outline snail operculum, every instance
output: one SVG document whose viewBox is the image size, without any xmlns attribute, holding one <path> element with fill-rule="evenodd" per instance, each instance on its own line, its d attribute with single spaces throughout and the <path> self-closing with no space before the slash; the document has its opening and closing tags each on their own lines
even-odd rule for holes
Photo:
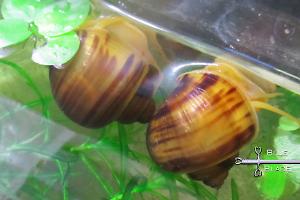
<svg viewBox="0 0 300 200">
<path fill-rule="evenodd" d="M 119 18 L 108 18 L 89 22 L 77 31 L 81 40 L 81 46 L 75 57 L 61 70 L 55 69 L 50 69 L 50 79 L 53 93 L 61 109 L 74 121 L 84 126 L 91 127 L 101 127 L 115 120 L 119 120 L 123 122 L 130 122 L 137 121 L 144 122 L 149 121 L 155 109 L 154 103 L 152 96 L 157 88 L 161 78 L 159 70 L 147 47 L 147 42 L 146 38 L 140 30 L 123 19 Z"/>
</svg>

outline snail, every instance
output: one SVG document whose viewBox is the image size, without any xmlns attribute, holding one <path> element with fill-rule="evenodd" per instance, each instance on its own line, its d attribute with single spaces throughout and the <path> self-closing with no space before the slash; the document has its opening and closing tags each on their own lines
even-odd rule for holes
<svg viewBox="0 0 300 200">
<path fill-rule="evenodd" d="M 71 61 L 64 65 L 62 69 L 51 68 L 49 74 L 50 83 L 53 95 L 58 105 L 65 114 L 72 120 L 85 127 L 96 128 L 102 127 L 113 121 L 118 121 L 124 123 L 139 122 L 144 123 L 149 121 L 155 110 L 155 104 L 152 97 L 160 82 L 161 78 L 159 69 L 148 48 L 147 38 L 142 31 L 121 17 L 108 17 L 104 18 L 91 20 L 85 23 L 77 32 L 81 42 L 79 51 Z"/>
<path fill-rule="evenodd" d="M 261 109 L 266 109 L 293 119 L 299 123 L 299 120 L 279 109 L 268 104 L 266 100 L 277 95 L 276 93 L 267 93 L 249 79 L 233 66 L 221 60 L 216 60 L 214 65 L 208 65 L 204 69 L 191 71 L 183 74 L 178 77 L 178 85 L 169 96 L 154 115 L 149 124 L 147 132 L 147 146 L 150 154 L 156 163 L 166 170 L 177 172 L 186 173 L 193 179 L 200 180 L 212 187 L 219 188 L 223 183 L 228 174 L 229 169 L 233 166 L 234 160 L 238 154 L 240 149 L 251 141 L 258 133 L 259 124 L 258 123 L 257 112 Z"/>
</svg>

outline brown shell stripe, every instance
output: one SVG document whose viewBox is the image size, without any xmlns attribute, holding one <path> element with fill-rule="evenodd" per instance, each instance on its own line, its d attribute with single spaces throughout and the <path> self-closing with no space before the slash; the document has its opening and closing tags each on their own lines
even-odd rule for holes
<svg viewBox="0 0 300 200">
<path fill-rule="evenodd" d="M 196 96 L 201 95 L 202 91 L 203 91 L 216 83 L 218 79 L 218 77 L 212 74 L 204 74 L 199 84 L 195 83 L 199 80 L 195 80 L 187 75 L 186 73 L 180 82 L 179 86 L 175 88 L 175 89 L 169 97 L 169 99 L 174 100 L 171 102 L 169 102 L 159 109 L 159 112 L 154 115 L 153 120 L 160 120 L 162 117 L 167 118 L 171 116 L 172 120 L 166 120 L 166 123 L 158 123 L 162 125 L 154 127 L 152 125 L 150 128 L 150 132 L 163 132 L 164 130 L 173 128 L 176 124 L 176 119 L 172 118 L 172 115 L 170 115 L 171 111 L 173 111 L 179 107 L 183 104 L 189 101 L 190 96 Z M 194 87 L 199 87 L 204 90 L 197 91 L 196 95 L 194 89 Z M 182 121 L 178 121 L 179 124 Z M 199 105 L 200 107 L 203 105 Z"/>
<path fill-rule="evenodd" d="M 59 80 L 57 80 L 56 86 L 53 88 L 52 88 L 54 95 L 57 95 L 58 93 L 58 91 L 61 85 L 64 83 L 66 76 L 68 76 L 69 73 L 67 72 L 71 71 L 71 68 L 65 68 L 66 73 L 63 73 L 63 75 L 60 75 Z M 70 61 L 70 63 L 76 63 L 76 59 L 80 53 L 79 53 L 83 47 L 84 45 L 85 39 L 87 35 L 87 32 L 85 30 L 78 32 L 78 35 L 80 39 L 80 47 L 77 53 L 74 58 L 75 58 Z M 52 78 L 51 73 L 56 71 L 58 69 L 56 69 L 52 67 L 50 70 L 50 79 Z"/>
<path fill-rule="evenodd" d="M 163 116 L 167 117 L 171 110 L 173 111 L 174 110 L 181 105 L 187 102 L 188 102 L 190 96 L 201 96 L 201 91 L 200 93 L 196 93 L 192 90 L 186 95 L 183 96 L 185 97 L 179 98 L 183 95 L 178 95 L 173 93 L 174 97 L 177 96 L 179 97 L 175 100 L 166 105 L 162 108 L 160 110 L 154 117 L 154 119 L 157 119 Z M 215 106 L 215 111 L 219 111 L 218 110 L 223 108 L 226 104 L 230 103 L 235 97 L 230 94 L 234 93 L 237 89 L 233 87 L 230 87 L 225 93 L 217 92 L 213 97 L 211 102 L 209 103 Z M 178 122 L 177 124 L 175 119 L 173 119 L 172 123 L 159 123 L 163 125 L 161 125 L 156 127 L 151 127 L 150 131 L 153 132 L 162 132 L 177 125 L 179 125 L 183 123 L 180 121 L 176 121 Z M 243 105 L 243 101 L 240 101 L 233 105 L 228 109 L 225 112 L 225 114 L 229 113 L 234 110 Z M 211 124 L 219 118 L 224 114 L 223 112 L 217 112 L 215 113 L 220 113 L 216 116 L 210 121 L 203 125 L 203 127 L 204 127 Z M 182 92 L 182 90 L 175 89 L 179 92 L 178 93 Z M 202 108 L 200 104 L 197 108 L 200 109 Z M 201 87 L 201 83 L 197 86 Z M 244 115 L 248 117 L 249 114 Z M 184 88 L 187 88 L 186 84 Z M 205 81 L 206 80 L 202 80 L 201 82 Z M 191 116 L 192 118 L 196 116 Z M 206 76 L 204 73 L 204 77 Z M 211 75 L 213 74 L 208 74 Z"/>
<path fill-rule="evenodd" d="M 197 90 L 197 95 L 201 95 L 201 93 L 218 82 L 218 78 L 216 75 L 212 74 L 207 74 L 207 73 L 203 75 L 201 81 L 200 79 L 200 83 L 196 84 L 198 80 L 192 79 L 194 78 L 189 77 L 189 74 L 185 74 L 183 78 L 182 78 L 178 87 L 176 87 L 169 97 L 169 99 L 176 98 L 176 101 L 173 101 L 174 103 L 170 105 L 168 104 L 161 108 L 160 108 L 159 112 L 155 115 L 153 119 L 155 120 L 159 120 L 159 118 L 164 117 L 171 110 L 175 107 L 182 104 L 187 101 L 190 97 L 191 95 L 195 93 L 194 86 L 195 88 L 199 88 L 202 90 Z M 187 92 L 185 91 L 189 91 L 190 92 L 186 94 L 188 95 L 183 95 L 183 92 Z M 192 85 L 191 81 L 192 82 L 194 83 Z"/>
<path fill-rule="evenodd" d="M 255 129 L 254 125 L 251 125 L 250 127 L 245 130 L 238 133 L 237 137 L 234 137 L 234 139 L 228 143 L 224 142 L 224 145 L 223 145 L 219 147 L 215 150 L 206 152 L 199 154 L 189 154 L 190 151 L 185 152 L 190 156 L 186 157 L 166 157 L 156 156 L 157 162 L 161 163 L 166 169 L 172 170 L 188 171 L 190 172 L 197 169 L 201 169 L 201 167 L 205 167 L 213 165 L 214 163 L 218 163 L 229 157 L 229 156 L 233 154 L 227 154 L 222 152 L 228 152 L 233 151 L 233 153 L 235 153 L 247 142 L 248 142 Z M 179 168 L 177 167 L 182 165 L 184 164 L 180 162 L 185 162 L 185 164 L 187 168 L 185 169 Z M 174 148 L 175 151 L 171 153 L 173 154 L 177 154 L 177 152 L 176 152 L 179 148 L 175 149 Z M 163 158 L 168 158 L 166 159 Z"/>
<path fill-rule="evenodd" d="M 82 104 L 83 100 L 81 99 L 87 96 L 91 97 L 90 98 L 89 101 L 91 102 L 90 103 L 86 105 L 87 109 L 81 109 L 80 115 L 82 115 L 80 122 L 85 120 L 83 119 L 87 114 L 90 108 L 90 105 L 93 105 L 95 99 L 91 99 L 99 89 L 100 88 L 95 88 L 92 83 L 98 81 L 99 81 L 97 77 L 98 76 L 94 76 L 88 75 L 88 73 L 92 73 L 87 69 L 86 70 L 82 72 L 82 76 L 81 84 L 85 83 L 82 87 L 86 88 L 85 89 L 77 90 L 77 93 L 75 97 L 77 98 L 76 102 L 72 105 L 75 109 Z M 94 63 L 89 63 L 89 65 L 93 65 L 102 66 L 102 73 L 104 74 L 108 72 L 105 72 L 110 70 L 109 67 L 113 68 L 117 63 L 116 57 L 115 56 L 109 57 L 109 55 L 106 51 L 102 56 L 99 56 L 99 60 L 94 60 Z M 88 91 L 85 90 L 88 88 L 92 87 L 93 94 L 89 95 L 88 96 Z M 85 77 L 93 77 L 95 78 L 88 79 Z M 103 52 L 105 50 L 99 49 Z M 104 59 L 102 61 L 101 57 L 102 58 Z M 77 88 L 79 88 L 78 86 L 77 84 Z"/>
<path fill-rule="evenodd" d="M 224 115 L 230 115 L 230 112 L 232 112 L 237 109 L 244 104 L 241 101 L 239 102 L 234 104 L 227 110 L 214 117 L 213 119 L 209 121 L 197 128 L 194 132 L 201 131 L 199 130 L 204 129 L 208 126 L 211 126 Z M 176 125 L 176 120 L 174 120 L 175 123 L 171 123 L 166 125 L 160 126 L 150 129 L 151 132 L 154 132 L 159 133 L 167 131 L 170 129 L 175 128 L 177 124 Z M 167 142 L 171 140 L 180 138 L 181 137 L 185 137 L 185 135 L 183 134 L 181 135 L 175 135 L 167 137 L 164 137 L 164 138 L 160 140 L 155 142 L 154 144 L 150 144 L 152 148 L 159 144 Z M 247 113 L 238 120 L 242 120 L 246 118 L 250 118 L 251 116 L 249 112 Z M 228 104 L 228 101 L 226 101 L 220 106 L 217 107 L 222 107 L 222 105 L 227 104 Z M 169 151 L 167 148 L 165 151 Z M 179 124 L 179 119 L 178 122 Z"/>
<path fill-rule="evenodd" d="M 86 80 L 85 76 L 86 77 L 94 77 L 86 74 L 91 72 L 86 68 L 80 75 L 77 71 L 82 67 L 83 62 L 87 62 L 86 66 L 103 66 L 104 70 L 109 70 L 108 67 L 113 67 L 116 63 L 115 57 L 109 58 L 108 53 L 104 51 L 104 49 L 99 47 L 95 49 L 93 54 L 98 54 L 98 57 L 94 59 L 86 59 L 85 55 L 80 51 L 84 51 L 85 47 L 81 45 L 81 48 L 75 58 L 66 67 L 64 73 L 60 73 L 60 80 L 57 81 L 60 83 L 66 81 L 67 83 L 63 87 L 57 84 L 58 91 L 53 93 L 58 94 L 57 98 L 63 100 L 58 102 L 60 102 L 61 106 L 66 112 L 70 113 L 74 113 L 78 115 L 80 114 L 84 114 L 85 109 L 81 109 L 81 113 L 78 113 L 77 109 L 78 104 L 83 101 L 80 99 L 83 98 L 87 95 L 89 91 L 90 83 L 96 80 L 97 76 L 94 76 L 95 80 Z M 97 40 L 98 36 L 94 34 L 94 37 L 88 38 L 89 39 Z M 84 89 L 78 89 L 80 88 L 86 88 Z"/>
<path fill-rule="evenodd" d="M 153 120 L 159 120 L 163 117 L 166 119 L 170 118 L 170 120 L 165 120 L 164 119 L 165 123 L 157 123 L 160 125 L 153 127 L 153 123 L 152 123 L 149 130 L 151 133 L 152 137 L 154 137 L 154 133 L 158 133 L 166 131 L 182 123 L 182 122 L 179 118 L 179 122 L 178 120 L 172 117 L 171 112 L 176 109 L 180 109 L 181 105 L 188 102 L 190 97 L 195 96 L 193 97 L 199 96 L 206 90 L 210 87 L 217 83 L 218 77 L 212 74 L 204 74 L 200 81 L 194 79 L 187 74 L 182 78 L 179 86 L 172 93 L 169 98 L 173 101 L 166 103 L 161 109 L 159 109 L 158 113 L 154 115 Z M 178 135 L 174 136 L 171 136 L 172 140 L 178 137 Z M 195 92 L 194 88 L 197 87 L 201 89 Z M 160 144 L 160 142 L 156 141 L 155 144 L 149 144 L 152 145 Z M 158 138 L 162 138 L 164 137 L 158 134 Z M 198 84 L 194 84 L 198 81 Z M 199 109 L 200 107 L 203 105 L 199 105 Z"/>
<path fill-rule="evenodd" d="M 175 158 L 167 157 L 161 157 L 159 153 L 151 156 L 154 156 L 157 162 L 163 165 L 167 170 L 176 171 L 182 171 L 191 172 L 194 170 L 198 170 L 202 168 L 200 167 L 207 168 L 215 163 L 219 163 L 231 156 L 231 154 L 226 157 L 222 157 L 223 152 L 233 152 L 234 155 L 240 147 L 241 148 L 252 136 L 255 129 L 255 125 L 251 125 L 247 128 L 239 132 L 236 136 L 232 138 L 230 142 L 223 142 L 225 143 L 213 151 L 205 152 L 198 154 L 188 154 L 188 157 L 173 157 Z M 174 154 L 181 155 L 176 151 L 182 151 L 183 148 L 177 147 L 172 150 L 170 149 L 169 153 Z"/>
<path fill-rule="evenodd" d="M 152 95 L 153 95 L 159 81 L 160 76 L 159 71 L 156 67 L 150 64 L 149 66 L 144 66 L 142 67 L 147 67 L 148 71 L 140 87 L 138 88 L 136 93 L 132 100 L 130 101 L 125 109 L 122 113 L 118 120 L 123 123 L 127 123 L 135 121 L 143 122 L 144 123 L 150 121 L 153 114 L 155 110 L 155 103 L 153 99 L 151 99 Z"/>
<path fill-rule="evenodd" d="M 234 131 L 241 131 L 241 133 L 242 134 L 245 132 L 247 132 L 248 137 L 251 137 L 254 132 L 252 129 L 253 129 L 254 125 L 251 120 L 252 119 L 247 119 L 244 124 L 245 126 L 233 130 L 229 130 L 229 132 Z M 245 107 L 241 101 L 237 101 L 236 103 L 232 104 L 232 106 L 227 110 L 222 111 L 220 106 L 218 110 L 211 110 L 219 115 L 221 114 L 219 113 L 223 113 L 223 115 L 230 115 L 232 112 L 229 111 L 233 108 L 237 109 L 238 107 L 243 106 Z M 233 93 L 234 90 L 231 85 L 228 90 L 227 88 L 227 94 L 229 94 Z M 249 118 L 250 114 L 250 113 L 247 112 L 243 114 L 245 118 Z M 159 134 L 157 137 L 157 138 L 162 138 L 164 141 L 164 135 Z M 195 130 L 190 134 L 193 134 L 199 132 L 199 130 Z M 239 140 L 243 140 L 241 143 L 246 142 L 243 138 Z M 176 135 L 177 136 L 172 136 L 172 139 L 174 139 L 178 136 Z M 248 128 L 249 128 L 251 133 L 248 133 Z M 223 83 L 221 84 L 225 84 L 227 82 L 222 81 Z M 158 144 L 162 143 L 157 141 L 154 143 L 160 143 Z M 240 97 L 236 99 L 241 99 L 241 97 Z M 226 97 L 223 97 L 223 99 L 225 98 L 226 100 Z M 230 141 L 230 139 L 232 138 L 228 137 Z M 179 149 L 177 148 L 172 148 L 175 149 Z M 236 133 L 239 135 L 240 133 Z M 150 139 L 152 135 L 153 136 L 152 134 L 150 137 Z M 248 111 L 247 108 L 246 111 Z M 232 135 L 235 136 L 235 134 Z M 176 122 L 175 124 L 177 125 Z M 160 139 L 156 139 L 158 140 Z M 232 146 L 231 144 L 230 146 Z M 228 83 L 227 84 L 228 86 Z M 246 129 L 243 129 L 244 128 Z M 152 140 L 153 142 L 153 139 Z"/>
<path fill-rule="evenodd" d="M 135 91 L 133 91 L 135 86 L 139 81 L 144 74 L 144 70 L 145 68 L 143 63 L 141 62 L 136 64 L 136 69 L 132 74 L 131 78 L 128 81 L 128 83 L 120 95 L 117 97 L 112 101 L 108 104 L 109 109 L 104 110 L 102 114 L 100 115 L 106 116 L 109 114 L 111 115 L 111 119 L 113 119 L 120 116 L 130 101 L 125 102 L 126 99 L 129 98 L 131 99 Z M 107 91 L 113 90 L 114 85 L 111 85 L 111 86 Z M 112 115 L 112 113 L 115 113 L 115 115 Z"/>
<path fill-rule="evenodd" d="M 98 43 L 97 44 L 94 48 L 96 48 L 98 44 L 99 43 L 94 41 L 99 41 L 98 35 L 94 35 L 94 37 L 86 37 L 88 36 L 86 31 L 80 31 L 78 36 L 82 39 L 81 40 L 80 48 L 75 57 L 71 62 L 67 64 L 66 68 L 62 70 L 66 70 L 62 75 L 57 86 L 57 87 L 62 89 L 66 91 L 60 92 L 57 93 L 61 95 L 59 99 L 63 99 L 63 103 L 61 103 L 61 105 L 64 109 L 68 110 L 72 110 L 72 107 L 76 108 L 76 104 L 72 104 L 72 106 L 67 103 L 71 101 L 70 100 L 70 99 L 75 100 L 75 98 L 77 102 L 80 102 L 80 96 L 84 96 L 82 94 L 78 94 L 79 90 L 78 89 L 78 84 L 83 84 L 83 79 L 79 79 L 79 80 L 75 78 L 68 83 L 68 88 L 62 87 L 61 88 L 59 84 L 67 84 L 63 82 L 68 78 L 66 77 L 71 77 L 74 72 L 74 68 L 81 67 L 82 63 L 85 62 L 86 58 L 82 51 L 84 52 L 86 47 L 84 46 L 87 39 L 88 40 L 93 40 L 92 44 Z M 104 64 L 108 58 L 106 56 L 102 57 L 101 62 L 100 64 Z M 88 66 L 95 61 L 91 57 L 87 60 L 89 61 Z M 99 51 L 99 49 L 95 49 L 95 53 Z M 89 72 L 86 69 L 85 73 Z M 82 74 L 81 77 L 84 77 L 84 74 Z M 99 55 L 100 55 L 104 55 L 100 53 Z"/>
<path fill-rule="evenodd" d="M 95 103 L 91 108 L 87 115 L 85 116 L 85 120 L 83 120 L 83 123 L 88 123 L 89 121 L 98 120 L 94 117 L 100 116 L 104 116 L 108 109 L 110 113 L 114 113 L 109 109 L 114 109 L 116 108 L 110 106 L 112 104 L 116 105 L 115 100 L 119 101 L 119 105 L 121 105 L 120 102 L 121 99 L 125 101 L 124 96 L 129 94 L 129 92 L 133 93 L 133 91 L 129 91 L 133 88 L 132 85 L 137 83 L 137 80 L 141 78 L 144 70 L 143 69 L 143 63 L 138 63 L 136 68 L 133 65 L 135 56 L 132 53 L 127 59 L 124 64 L 120 71 L 117 75 L 111 82 L 106 90 L 99 96 L 97 101 Z M 127 84 L 127 80 L 125 83 L 124 81 L 124 77 L 128 75 L 129 71 L 133 68 L 135 69 L 132 73 L 131 71 L 132 76 L 131 77 L 132 81 L 125 87 L 123 88 L 128 91 L 126 93 L 126 91 L 122 92 L 123 96 L 116 97 L 109 105 L 107 103 L 109 95 L 111 95 L 119 84 Z M 105 105 L 109 106 L 108 107 L 104 109 L 102 108 L 101 107 L 101 104 Z M 100 107 L 102 109 L 102 113 L 100 113 L 99 109 Z M 96 111 L 97 115 L 94 114 Z M 123 107 L 126 105 L 122 105 Z M 112 118 L 112 117 L 114 116 L 109 117 Z"/>
<path fill-rule="evenodd" d="M 231 102 L 232 102 L 233 98 L 233 97 L 227 99 L 219 97 L 219 95 L 216 95 L 211 103 L 212 104 L 217 104 L 217 107 L 216 105 L 215 110 L 222 109 L 224 105 L 226 105 Z M 225 113 L 233 111 L 242 105 L 244 103 L 241 101 L 235 104 L 223 113 L 221 112 L 210 121 L 209 121 L 205 124 L 200 127 L 203 128 L 214 123 L 217 120 Z M 174 123 L 170 124 L 163 124 L 160 126 L 155 127 L 150 130 L 153 132 L 162 132 L 166 130 L 167 129 L 174 127 L 176 124 L 177 123 Z M 229 96 L 232 92 L 236 91 L 236 88 L 233 88 L 229 90 L 224 94 Z M 199 106 L 197 108 L 199 109 L 203 107 Z M 166 111 L 164 110 L 162 111 L 166 113 Z M 179 123 L 180 123 L 180 121 L 176 121 Z M 169 106 L 172 107 L 176 107 L 174 106 Z M 194 117 L 196 116 L 192 116 L 190 117 Z M 176 122 L 175 118 L 174 121 L 175 122 Z M 178 103 L 179 105 L 181 104 L 179 103 Z M 166 107 L 168 107 L 167 105 Z M 169 110 L 171 110 L 170 108 Z M 249 113 L 248 114 L 249 116 Z"/>
<path fill-rule="evenodd" d="M 230 116 L 231 113 L 240 107 L 243 106 L 243 102 L 241 101 L 235 103 L 230 101 L 223 100 L 219 107 L 218 105 L 214 111 L 216 113 L 218 113 L 209 121 L 208 121 L 195 129 L 195 130 L 192 131 L 196 133 L 202 130 L 203 129 L 207 128 L 208 126 L 212 126 L 214 123 L 222 117 L 225 117 Z M 181 124 L 179 119 L 177 124 L 175 119 L 173 122 L 165 125 L 157 127 L 149 130 L 152 132 L 165 134 L 163 133 L 169 130 L 167 129 L 175 128 L 178 126 L 182 125 L 182 121 Z M 167 141 L 181 137 L 185 137 L 184 133 L 183 135 L 172 135 L 168 137 L 166 136 L 168 135 L 159 135 L 158 138 L 162 138 L 162 139 L 155 142 L 155 144 L 152 144 L 153 146 L 158 145 L 161 143 L 167 142 Z M 251 113 L 247 112 L 237 120 L 251 120 Z M 230 104 L 230 107 L 222 112 L 218 111 L 219 109 L 220 111 L 225 104 Z M 234 127 L 235 123 L 231 125 Z"/>
<path fill-rule="evenodd" d="M 246 128 L 242 129 L 239 127 L 235 128 L 231 130 L 225 131 L 224 135 L 233 135 L 233 137 L 229 137 L 228 141 L 227 143 L 224 139 L 224 143 L 226 143 L 225 147 L 228 145 L 227 147 L 233 147 L 230 149 L 234 150 L 239 144 L 242 145 L 248 142 L 248 139 L 252 137 L 255 132 L 255 125 L 253 124 L 249 124 Z M 177 139 L 183 138 L 187 135 L 173 135 L 175 136 L 170 136 L 162 139 L 156 143 L 152 144 L 150 144 L 151 148 L 156 148 L 154 147 L 158 145 L 162 145 L 165 143 L 173 141 Z M 174 154 L 175 151 L 180 151 L 182 147 L 176 146 L 175 147 L 162 149 L 164 153 L 169 153 Z M 246 116 L 241 118 L 241 121 L 246 118 L 248 118 L 249 114 L 246 114 Z M 220 151 L 227 151 L 225 150 L 229 148 L 220 148 L 219 147 Z M 248 137 L 245 135 L 245 138 L 242 134 L 246 134 L 250 137 Z M 197 130 L 193 132 L 197 132 L 200 130 Z M 236 134 L 231 134 L 234 133 Z"/>
</svg>

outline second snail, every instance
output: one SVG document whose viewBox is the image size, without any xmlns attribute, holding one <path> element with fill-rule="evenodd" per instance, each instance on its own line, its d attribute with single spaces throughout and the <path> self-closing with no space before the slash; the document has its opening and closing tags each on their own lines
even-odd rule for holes
<svg viewBox="0 0 300 200">
<path fill-rule="evenodd" d="M 286 116 L 300 124 L 299 120 L 285 112 L 268 104 L 266 100 L 278 94 L 265 92 L 261 87 L 253 82 L 240 71 L 224 61 L 217 59 L 214 65 L 208 66 L 201 70 L 196 70 L 183 74 L 178 77 L 178 85 L 165 102 L 159 109 L 154 116 L 149 125 L 147 135 L 147 141 L 148 149 L 152 157 L 160 166 L 169 171 L 176 172 L 187 173 L 189 177 L 199 180 L 212 187 L 219 188 L 223 183 L 228 174 L 229 169 L 233 166 L 235 158 L 239 153 L 240 149 L 250 142 L 258 134 L 259 128 L 257 113 L 260 109 L 265 109 Z"/>
</svg>

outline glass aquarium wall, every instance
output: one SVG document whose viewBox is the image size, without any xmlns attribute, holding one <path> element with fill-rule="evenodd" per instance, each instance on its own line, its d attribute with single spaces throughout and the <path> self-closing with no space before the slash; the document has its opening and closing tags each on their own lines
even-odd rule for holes
<svg viewBox="0 0 300 200">
<path fill-rule="evenodd" d="M 299 18 L 297 1 L 233 1 L 214 0 L 208 1 L 167 0 L 163 1 L 130 0 L 126 1 L 76 0 L 47 1 L 31 0 L 0 0 L 1 11 L 0 30 L 0 199 L 173 199 L 207 199 L 211 200 L 264 199 L 300 199 L 300 174 L 299 163 L 300 157 L 300 75 L 298 54 L 300 50 L 299 41 Z M 283 164 L 287 160 L 292 160 L 294 164 Z M 236 164 L 238 156 L 243 162 Z M 270 160 L 269 164 L 264 164 L 262 160 Z M 280 160 L 276 165 L 273 160 Z"/>
</svg>

